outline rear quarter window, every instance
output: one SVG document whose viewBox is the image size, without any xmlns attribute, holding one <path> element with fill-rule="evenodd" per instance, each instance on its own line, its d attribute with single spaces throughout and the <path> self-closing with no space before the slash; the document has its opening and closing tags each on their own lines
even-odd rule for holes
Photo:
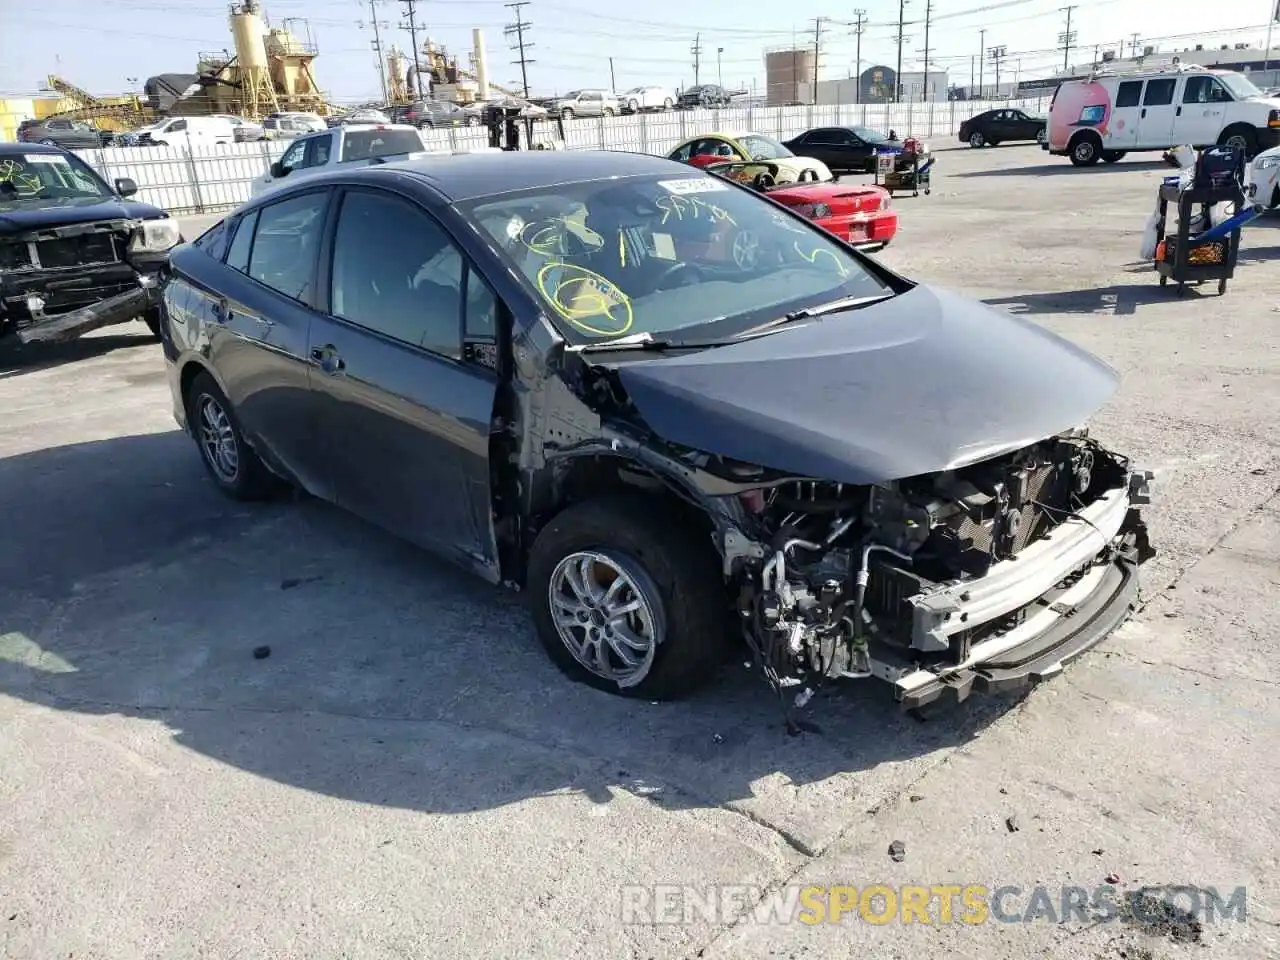
<svg viewBox="0 0 1280 960">
<path fill-rule="evenodd" d="M 1139 105 L 1143 81 L 1127 81 L 1119 84 L 1115 104 L 1115 108 L 1133 107 Z"/>
</svg>

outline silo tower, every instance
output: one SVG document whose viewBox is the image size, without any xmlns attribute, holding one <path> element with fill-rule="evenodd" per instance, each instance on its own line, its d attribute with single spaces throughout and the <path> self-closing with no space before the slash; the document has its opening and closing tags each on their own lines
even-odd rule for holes
<svg viewBox="0 0 1280 960">
<path fill-rule="evenodd" d="M 257 0 L 243 0 L 230 6 L 230 20 L 235 47 L 239 81 L 241 85 L 242 108 L 245 115 L 255 119 L 280 109 L 272 81 L 265 40 L 266 30 Z"/>
</svg>

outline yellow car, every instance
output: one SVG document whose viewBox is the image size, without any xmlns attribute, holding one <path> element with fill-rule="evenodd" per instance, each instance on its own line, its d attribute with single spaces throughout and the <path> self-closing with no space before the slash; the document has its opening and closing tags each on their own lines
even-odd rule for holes
<svg viewBox="0 0 1280 960">
<path fill-rule="evenodd" d="M 757 133 L 722 133 L 717 132 L 699 135 L 686 140 L 668 154 L 668 158 L 700 167 L 728 161 L 769 161 L 778 167 L 777 183 L 789 183 L 816 181 L 821 182 L 833 180 L 833 176 L 829 168 L 819 160 L 797 156 L 774 137 Z"/>
</svg>

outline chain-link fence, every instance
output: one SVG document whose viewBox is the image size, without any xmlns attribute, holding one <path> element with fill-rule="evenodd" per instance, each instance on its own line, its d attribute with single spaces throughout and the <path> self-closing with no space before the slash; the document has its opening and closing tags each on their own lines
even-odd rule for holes
<svg viewBox="0 0 1280 960">
<path fill-rule="evenodd" d="M 664 155 L 690 136 L 713 131 L 753 131 L 786 140 L 809 128 L 834 125 L 864 126 L 902 136 L 915 135 L 926 139 L 955 136 L 963 120 L 994 107 L 1018 107 L 1033 112 L 1048 109 L 1047 99 L 990 103 L 964 101 L 683 111 L 565 121 L 564 148 L 575 150 L 618 150 Z M 249 199 L 251 181 L 264 175 L 271 164 L 288 148 L 289 140 L 219 146 L 122 147 L 76 152 L 107 179 L 129 177 L 139 185 L 139 198 L 177 214 L 211 213 L 231 208 Z M 426 149 L 464 149 L 487 146 L 487 132 L 481 127 L 421 131 Z M 534 123 L 533 141 L 559 141 L 559 125 L 542 121 Z"/>
</svg>

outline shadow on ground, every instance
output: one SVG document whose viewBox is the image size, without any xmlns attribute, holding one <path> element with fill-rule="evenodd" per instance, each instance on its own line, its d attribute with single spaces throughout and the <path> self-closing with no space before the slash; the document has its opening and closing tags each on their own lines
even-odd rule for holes
<svg viewBox="0 0 1280 960">
<path fill-rule="evenodd" d="M 1170 168 L 1162 161 L 1121 161 L 1114 164 L 1099 164 L 1089 168 L 1077 168 L 1064 159 L 1061 163 L 968 171 L 952 175 L 958 178 L 1015 177 L 1064 176 L 1091 176 L 1102 173 L 1146 171 Z"/>
<path fill-rule="evenodd" d="M 1173 286 L 1161 287 L 1150 264 L 1139 269 L 1150 273 L 1151 281 L 1149 285 L 1119 284 L 1084 289 L 990 298 L 983 301 L 989 305 L 1000 307 L 1013 314 L 1022 315 L 1049 314 L 1104 314 L 1118 316 L 1134 316 L 1140 307 L 1172 302 L 1178 299 Z M 1184 300 L 1193 299 L 1197 292 L 1203 295 L 1216 295 L 1217 284 L 1207 284 L 1202 287 L 1190 286 Z"/>
<path fill-rule="evenodd" d="M 221 762 L 293 786 L 351 800 L 434 812 L 464 813 L 569 789 L 605 803 L 616 789 L 650 795 L 669 807 L 774 803 L 758 816 L 796 834 L 799 848 L 821 843 L 825 824 L 853 809 L 866 810 L 911 781 L 916 760 L 969 739 L 1015 701 L 982 697 L 924 718 L 900 713 L 882 684 L 856 683 L 822 692 L 805 712 L 824 732 L 787 737 L 777 703 L 757 676 L 736 659 L 705 693 L 684 702 L 661 705 L 611 696 L 569 682 L 547 661 L 517 594 L 484 583 L 323 503 L 308 499 L 249 507 L 228 503 L 208 482 L 188 438 L 175 431 L 56 448 L 0 461 L 0 499 L 9 517 L 0 574 L 0 693 L 59 710 L 162 720 L 178 743 Z M 270 645 L 270 656 L 257 660 L 252 651 Z"/>
<path fill-rule="evenodd" d="M 131 347 L 152 345 L 157 342 L 148 332 L 136 335 L 120 334 L 97 335 L 57 344 L 36 343 L 25 345 L 18 344 L 15 338 L 7 338 L 0 346 L 0 379 L 31 373 L 98 357 L 117 349 Z"/>
</svg>

